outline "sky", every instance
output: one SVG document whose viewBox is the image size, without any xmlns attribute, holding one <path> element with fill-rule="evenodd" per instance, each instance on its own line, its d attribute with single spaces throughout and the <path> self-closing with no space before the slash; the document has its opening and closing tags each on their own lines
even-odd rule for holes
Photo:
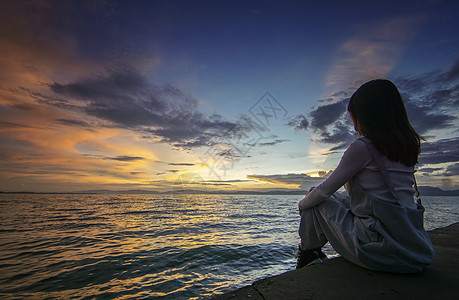
<svg viewBox="0 0 459 300">
<path fill-rule="evenodd" d="M 170 191 L 185 189 L 203 191 L 308 189 L 319 184 L 337 165 L 344 151 L 356 136 L 346 109 L 349 98 L 360 85 L 372 79 L 387 78 L 397 85 L 402 95 L 413 126 L 424 139 L 416 175 L 418 184 L 450 189 L 459 189 L 459 134 L 458 130 L 459 84 L 459 4 L 455 1 L 428 0 L 414 1 L 175 1 L 0 1 L 0 191 L 68 192 L 106 189 Z"/>
</svg>

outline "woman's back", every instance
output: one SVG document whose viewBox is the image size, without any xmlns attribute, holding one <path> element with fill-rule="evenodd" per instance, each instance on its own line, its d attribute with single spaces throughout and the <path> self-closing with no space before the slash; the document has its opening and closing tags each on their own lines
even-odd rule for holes
<svg viewBox="0 0 459 300">
<path fill-rule="evenodd" d="M 372 214 L 370 204 L 366 202 L 361 202 L 368 198 L 366 196 L 361 193 L 369 193 L 373 196 L 379 199 L 389 201 L 396 201 L 391 194 L 388 185 L 383 178 L 381 171 L 366 146 L 357 148 L 363 152 L 359 155 L 366 161 L 365 166 L 346 186 L 351 197 L 351 208 L 354 214 L 363 216 Z M 393 161 L 384 156 L 380 155 L 387 170 L 389 177 L 397 195 L 399 201 L 405 206 L 411 208 L 416 208 L 416 203 L 414 197 L 414 166 L 410 167 L 398 162 Z M 356 143 L 364 143 L 360 140 L 357 140 Z"/>
<path fill-rule="evenodd" d="M 360 155 L 366 162 L 363 169 L 359 172 L 346 184 L 350 197 L 350 209 L 356 218 L 347 226 L 342 227 L 343 230 L 350 231 L 355 230 L 356 244 L 360 249 L 354 261 L 365 266 L 376 269 L 400 272 L 411 272 L 422 269 L 425 265 L 432 262 L 434 253 L 431 243 L 423 227 L 423 215 L 424 209 L 420 203 L 415 202 L 414 196 L 415 192 L 413 187 L 414 183 L 413 168 L 397 162 L 392 161 L 381 155 L 367 138 L 362 138 L 355 141 L 359 146 L 353 149 L 361 149 Z M 360 147 L 363 143 L 365 148 Z"/>
</svg>

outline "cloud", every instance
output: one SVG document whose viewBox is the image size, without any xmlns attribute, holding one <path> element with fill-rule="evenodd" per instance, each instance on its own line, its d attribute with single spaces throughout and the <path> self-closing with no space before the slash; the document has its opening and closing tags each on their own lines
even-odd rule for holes
<svg viewBox="0 0 459 300">
<path fill-rule="evenodd" d="M 454 176 L 459 175 L 459 163 L 455 163 L 455 164 L 447 166 L 447 167 L 443 175 L 446 176 Z"/>
<path fill-rule="evenodd" d="M 457 178 L 459 174 L 459 138 L 455 137 L 456 138 L 444 139 L 432 142 L 423 142 L 421 146 L 421 154 L 419 158 L 418 173 L 420 174 L 423 181 L 431 182 L 436 178 L 440 178 L 442 181 L 442 186 L 447 187 L 453 186 L 453 182 L 457 182 Z"/>
<path fill-rule="evenodd" d="M 44 98 L 39 95 L 45 103 L 52 105 L 82 112 L 107 122 L 112 126 L 150 134 L 162 142 L 169 143 L 177 147 L 188 148 L 207 146 L 213 145 L 219 139 L 239 139 L 254 130 L 264 130 L 260 125 L 242 121 L 244 116 L 237 122 L 226 121 L 220 114 L 206 115 L 197 110 L 198 101 L 177 88 L 170 85 L 159 86 L 149 83 L 145 77 L 132 68 L 120 70 L 112 70 L 106 75 L 83 79 L 72 83 L 63 84 L 55 82 L 49 85 L 50 90 L 57 96 Z M 57 97 L 58 101 L 51 100 Z"/>
<path fill-rule="evenodd" d="M 442 181 L 442 186 L 447 188 L 452 187 L 454 182 L 457 182 L 457 178 L 459 174 L 459 138 L 455 137 L 456 138 L 444 139 L 432 142 L 423 142 L 421 146 L 421 154 L 419 158 L 418 172 L 422 177 L 423 181 L 431 182 L 436 178 L 440 178 Z"/>
<path fill-rule="evenodd" d="M 168 165 L 179 166 L 192 166 L 196 164 L 192 163 L 168 163 Z"/>
<path fill-rule="evenodd" d="M 234 179 L 232 180 L 208 180 L 205 182 L 212 183 L 233 183 L 250 182 L 254 180 L 237 179 Z"/>
<path fill-rule="evenodd" d="M 32 127 L 27 125 L 21 124 L 19 124 L 11 122 L 6 122 L 0 121 L 0 128 L 30 128 Z"/>
<path fill-rule="evenodd" d="M 457 75 L 459 67 L 459 60 L 457 60 L 449 70 L 439 70 L 415 76 L 402 76 L 395 79 L 394 81 L 399 88 L 404 99 L 407 111 L 414 128 L 421 134 L 425 134 L 432 130 L 451 129 L 457 126 L 459 107 L 459 76 Z"/>
<path fill-rule="evenodd" d="M 304 115 L 300 114 L 291 119 L 286 125 L 290 127 L 292 127 L 296 130 L 307 130 L 309 126 L 309 122 Z"/>
<path fill-rule="evenodd" d="M 144 157 L 132 156 L 118 156 L 116 157 L 109 157 L 106 159 L 108 159 L 119 161 L 128 162 L 142 160 L 146 159 Z"/>
<path fill-rule="evenodd" d="M 374 24 L 365 24 L 366 28 L 361 31 L 361 33 L 344 42 L 337 51 L 335 61 L 327 77 L 327 86 L 335 90 L 346 90 L 350 88 L 356 88 L 361 84 L 371 79 L 384 77 L 390 72 L 397 62 L 403 51 L 412 39 L 417 33 L 426 19 L 423 15 L 413 15 L 412 16 L 395 18 Z"/>
<path fill-rule="evenodd" d="M 133 172 L 130 172 L 128 173 L 135 176 L 136 175 L 144 174 L 146 172 L 142 172 L 132 171 Z"/>
<path fill-rule="evenodd" d="M 261 142 L 256 145 L 260 146 L 273 146 L 287 141 L 291 141 L 287 139 L 276 139 L 276 140 L 269 142 L 263 142 L 263 143 Z"/>
<path fill-rule="evenodd" d="M 94 23 L 88 22 L 87 10 L 84 1 L 0 1 L 0 63 L 2 70 L 0 80 L 3 86 L 21 85 L 38 87 L 42 82 L 47 82 L 51 78 L 68 78 L 76 75 L 103 70 L 105 64 L 113 62 L 114 58 L 111 54 L 119 50 L 107 41 L 113 38 L 111 34 L 101 29 L 101 25 L 107 25 L 108 18 L 100 18 L 101 22 L 97 22 L 97 28 L 91 28 Z M 130 63 L 135 64 L 134 59 Z"/>
<path fill-rule="evenodd" d="M 19 54 L 24 60 L 22 66 L 27 68 L 30 71 L 34 71 L 33 62 L 29 59 L 34 58 L 51 62 L 52 60 L 61 61 L 73 53 L 73 47 L 75 44 L 73 37 L 77 30 L 76 23 L 75 7 L 64 2 L 56 1 L 51 5 L 43 2 L 29 1 L 2 1 L 0 4 L 0 36 L 2 36 L 0 43 L 0 48 L 2 53 L 10 58 Z"/>
<path fill-rule="evenodd" d="M 343 117 L 346 112 L 346 106 L 349 100 L 350 99 L 343 99 L 338 102 L 319 106 L 318 108 L 310 112 L 311 119 L 311 128 L 318 130 L 324 130 L 328 126 L 332 124 Z"/>
<path fill-rule="evenodd" d="M 91 127 L 91 125 L 87 122 L 82 120 L 68 119 L 56 119 L 56 121 L 57 121 L 61 124 L 69 126 L 87 127 Z"/>
<path fill-rule="evenodd" d="M 318 134 L 318 141 L 322 143 L 332 144 L 336 145 L 330 150 L 333 151 L 345 148 L 351 143 L 354 138 L 352 123 L 351 123 L 347 113 L 347 109 L 346 109 L 349 98 L 339 99 L 338 102 L 321 105 L 309 113 L 311 117 L 311 123 L 310 127 L 314 132 Z"/>
<path fill-rule="evenodd" d="M 443 170 L 442 168 L 420 168 L 416 171 L 418 172 L 427 174 L 438 171 Z"/>
<path fill-rule="evenodd" d="M 180 181 L 180 183 L 191 184 L 196 185 L 223 186 L 234 186 L 234 183 L 240 183 L 253 182 L 253 180 L 205 180 L 199 176 L 199 177 L 195 178 L 192 178 L 192 180 L 186 178 L 185 174 L 184 176 L 181 176 Z"/>
<path fill-rule="evenodd" d="M 447 73 L 443 75 L 443 76 L 446 81 L 450 81 L 459 79 L 459 59 L 457 59 L 453 65 Z"/>
<path fill-rule="evenodd" d="M 250 175 L 247 175 L 247 179 L 257 180 L 258 181 L 271 183 L 278 184 L 289 184 L 296 185 L 303 189 L 307 189 L 312 186 L 320 184 L 331 172 L 320 171 L 319 174 L 322 177 L 313 177 L 309 175 L 302 173 L 283 174 L 263 175 L 258 175 L 254 174 Z"/>
<path fill-rule="evenodd" d="M 421 152 L 419 159 L 419 165 L 439 164 L 446 163 L 459 162 L 459 138 L 452 138 L 450 139 L 442 139 L 438 141 L 429 143 L 422 143 Z"/>
<path fill-rule="evenodd" d="M 239 151 L 235 148 L 232 148 L 228 149 L 218 149 L 215 151 L 213 151 L 213 159 L 218 161 L 220 157 L 228 161 L 233 161 L 240 158 L 245 157 L 249 157 L 251 156 L 246 153 L 248 152 L 241 152 Z"/>
<path fill-rule="evenodd" d="M 413 126 L 419 134 L 425 135 L 437 130 L 454 132 L 457 127 L 459 111 L 459 59 L 449 69 L 430 72 L 414 76 L 400 76 L 393 81 L 398 87 L 404 100 L 407 111 Z M 347 113 L 348 91 L 335 92 L 330 99 L 319 100 L 320 105 L 309 112 L 310 120 L 309 129 L 316 133 L 318 142 L 334 145 L 329 151 L 344 150 L 355 137 L 352 123 Z M 450 157 L 443 154 L 434 155 L 441 149 L 429 154 L 424 153 L 421 157 L 425 163 L 434 163 L 455 161 L 456 157 Z M 287 125 L 293 126 L 298 121 L 294 117 Z M 438 143 L 445 143 L 443 140 Z M 428 150 L 430 146 L 426 146 Z"/>
<path fill-rule="evenodd" d="M 318 135 L 317 141 L 324 143 L 338 145 L 332 148 L 332 151 L 338 150 L 347 147 L 354 138 L 351 121 L 347 115 L 347 109 L 346 109 L 349 98 L 347 97 L 348 93 L 343 91 L 335 93 L 328 99 L 319 100 L 320 103 L 325 103 L 312 110 L 309 112 L 310 122 L 301 114 L 294 117 L 285 125 L 292 127 L 296 130 L 308 130 L 310 129 Z M 335 100 L 336 97 L 341 97 L 341 99 Z M 331 103 L 330 101 L 335 101 Z"/>
<path fill-rule="evenodd" d="M 404 94 L 405 104 L 410 121 L 412 125 L 419 134 L 423 135 L 432 130 L 449 128 L 458 117 L 453 116 L 448 113 L 441 111 L 439 106 L 436 106 L 432 104 L 420 106 L 416 101 L 411 99 L 414 95 L 410 95 Z"/>
</svg>

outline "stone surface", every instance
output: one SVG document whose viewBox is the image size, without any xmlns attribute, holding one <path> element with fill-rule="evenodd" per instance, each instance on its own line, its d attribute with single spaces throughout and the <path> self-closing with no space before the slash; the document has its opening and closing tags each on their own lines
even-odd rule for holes
<svg viewBox="0 0 459 300">
<path fill-rule="evenodd" d="M 459 299 L 459 222 L 447 227 L 433 230 L 429 234 L 435 248 L 436 256 L 434 263 L 419 274 L 399 274 L 371 271 L 357 266 L 341 258 L 330 259 L 321 264 L 314 265 L 297 270 L 293 270 L 279 275 L 263 279 L 243 288 L 217 296 L 215 300 L 238 299 L 368 299 Z"/>
</svg>

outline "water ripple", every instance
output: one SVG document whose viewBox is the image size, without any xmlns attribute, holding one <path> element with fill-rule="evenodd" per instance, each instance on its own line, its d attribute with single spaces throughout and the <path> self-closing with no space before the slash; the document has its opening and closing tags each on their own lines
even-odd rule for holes
<svg viewBox="0 0 459 300">
<path fill-rule="evenodd" d="M 149 299 L 153 298 L 176 299 L 204 298 L 249 284 L 258 279 L 277 274 L 293 269 L 295 262 L 293 254 L 298 242 L 297 231 L 298 221 L 296 196 L 197 195 L 11 195 L 0 195 L 0 299 L 38 299 L 61 298 L 89 299 L 98 298 Z M 448 199 L 430 198 L 424 199 L 426 210 L 426 227 L 440 227 L 459 220 L 459 197 Z M 324 250 L 327 255 L 337 255 L 329 245 Z"/>
</svg>

